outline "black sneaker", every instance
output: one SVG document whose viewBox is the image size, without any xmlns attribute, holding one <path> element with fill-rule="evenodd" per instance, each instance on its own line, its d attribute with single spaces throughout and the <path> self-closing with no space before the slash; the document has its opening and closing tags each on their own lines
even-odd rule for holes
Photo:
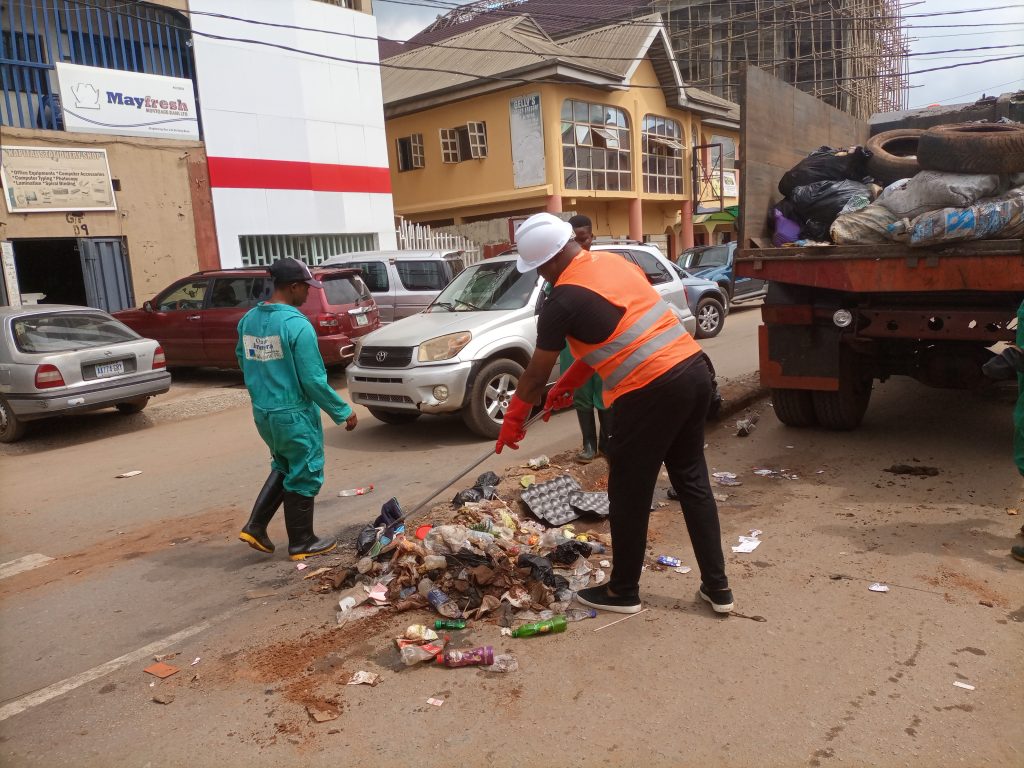
<svg viewBox="0 0 1024 768">
<path fill-rule="evenodd" d="M 576 600 L 582 605 L 596 609 L 625 614 L 634 614 L 640 612 L 642 605 L 638 597 L 614 596 L 609 594 L 605 585 L 580 590 L 576 594 Z"/>
<path fill-rule="evenodd" d="M 733 595 L 730 589 L 718 590 L 706 590 L 705 586 L 701 583 L 698 593 L 699 597 L 710 604 L 716 613 L 729 613 L 734 609 Z"/>
</svg>

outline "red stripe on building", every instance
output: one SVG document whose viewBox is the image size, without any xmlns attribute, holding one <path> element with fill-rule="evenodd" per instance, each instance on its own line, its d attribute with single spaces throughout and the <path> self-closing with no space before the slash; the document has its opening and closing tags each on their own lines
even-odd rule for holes
<svg viewBox="0 0 1024 768">
<path fill-rule="evenodd" d="M 389 168 L 288 161 L 236 158 L 208 157 L 211 188 L 268 189 L 299 190 L 327 192 L 391 193 Z"/>
</svg>

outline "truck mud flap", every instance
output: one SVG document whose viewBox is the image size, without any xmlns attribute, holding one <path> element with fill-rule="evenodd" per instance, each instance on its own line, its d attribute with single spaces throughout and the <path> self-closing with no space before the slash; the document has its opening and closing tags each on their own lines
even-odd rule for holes
<svg viewBox="0 0 1024 768">
<path fill-rule="evenodd" d="M 759 330 L 760 376 L 763 386 L 780 389 L 800 389 L 824 391 L 839 391 L 841 330 L 824 326 L 812 326 L 760 325 Z"/>
</svg>

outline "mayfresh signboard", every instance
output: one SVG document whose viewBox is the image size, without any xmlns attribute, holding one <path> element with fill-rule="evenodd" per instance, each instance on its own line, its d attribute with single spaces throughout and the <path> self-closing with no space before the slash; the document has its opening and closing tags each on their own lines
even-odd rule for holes
<svg viewBox="0 0 1024 768">
<path fill-rule="evenodd" d="M 193 84 L 189 79 L 178 78 L 62 63 L 56 63 L 65 131 L 190 140 L 199 140 L 198 112 Z"/>
<path fill-rule="evenodd" d="M 102 149 L 4 146 L 1 151 L 0 178 L 8 211 L 14 213 L 60 212 L 92 210 L 117 210 L 106 151 Z"/>
</svg>

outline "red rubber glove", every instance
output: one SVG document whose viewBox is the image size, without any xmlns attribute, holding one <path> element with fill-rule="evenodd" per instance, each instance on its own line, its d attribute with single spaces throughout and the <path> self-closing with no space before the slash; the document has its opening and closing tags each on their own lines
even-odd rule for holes
<svg viewBox="0 0 1024 768">
<path fill-rule="evenodd" d="M 591 378 L 595 374 L 595 370 L 581 360 L 576 360 L 570 367 L 558 380 L 549 392 L 544 405 L 544 420 L 548 421 L 553 410 L 561 410 L 572 406 L 574 392 Z"/>
<path fill-rule="evenodd" d="M 505 445 L 514 450 L 518 449 L 518 443 L 524 438 L 526 433 L 524 425 L 532 409 L 532 405 L 515 395 L 513 395 L 505 412 L 501 429 L 494 452 L 499 455 Z"/>
</svg>

